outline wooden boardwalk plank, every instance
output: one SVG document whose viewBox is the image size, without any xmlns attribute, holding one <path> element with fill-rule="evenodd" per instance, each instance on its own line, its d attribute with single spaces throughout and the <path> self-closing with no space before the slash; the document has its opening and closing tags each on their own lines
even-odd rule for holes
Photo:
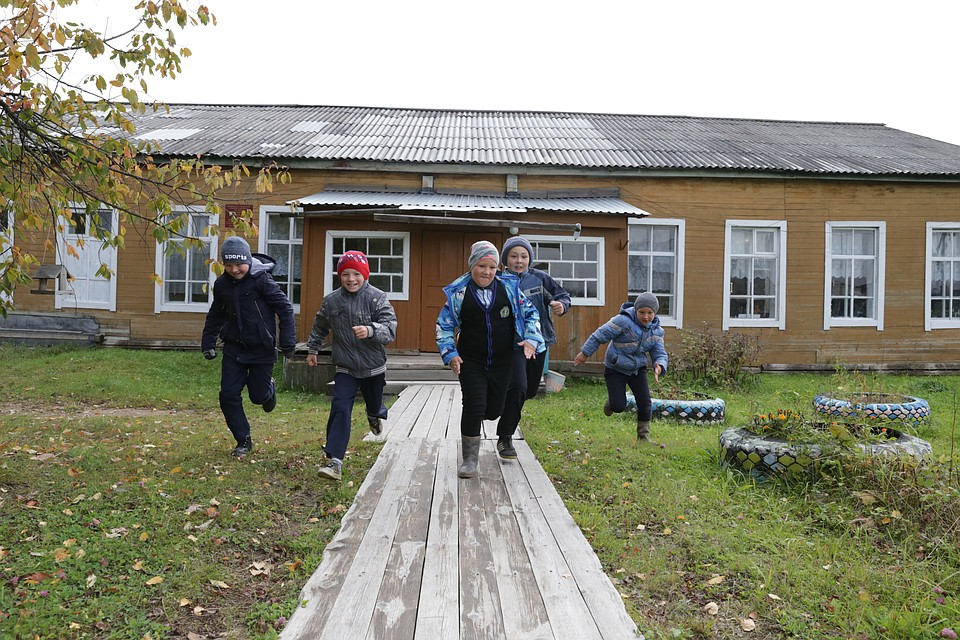
<svg viewBox="0 0 960 640">
<path fill-rule="evenodd" d="M 383 447 L 320 564 L 301 592 L 302 606 L 295 611 L 279 637 L 284 640 L 363 638 L 370 640 L 461 640 L 499 638 L 541 640 L 643 640 L 599 561 L 526 443 L 517 441 L 518 461 L 502 461 L 495 451 L 496 421 L 485 421 L 478 478 L 467 480 L 456 478 L 460 455 L 459 425 L 462 403 L 459 385 L 420 385 L 406 389 L 391 409 Z"/>
</svg>

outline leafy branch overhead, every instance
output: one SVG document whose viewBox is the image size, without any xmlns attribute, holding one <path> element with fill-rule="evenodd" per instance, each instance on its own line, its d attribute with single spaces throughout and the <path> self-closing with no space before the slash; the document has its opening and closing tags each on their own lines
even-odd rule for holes
<svg viewBox="0 0 960 640">
<path fill-rule="evenodd" d="M 172 236 L 186 239 L 181 243 L 168 243 L 178 251 L 200 246 L 200 235 L 215 235 L 218 229 L 188 230 L 186 216 L 176 214 L 180 206 L 220 214 L 217 193 L 250 177 L 250 170 L 239 163 L 229 167 L 206 164 L 202 158 L 166 158 L 157 142 L 137 138 L 136 115 L 166 108 L 163 104 L 147 102 L 149 77 L 176 78 L 190 49 L 176 45 L 179 30 L 216 24 L 215 18 L 203 4 L 192 8 L 179 0 L 148 0 L 135 3 L 130 24 L 113 32 L 94 29 L 67 19 L 63 12 L 79 7 L 85 0 L 0 0 L 0 314 L 10 310 L 14 287 L 30 282 L 30 273 L 41 261 L 24 247 L 27 236 L 45 239 L 45 249 L 56 252 L 52 231 L 61 231 L 84 215 L 106 208 L 118 211 L 119 226 L 96 225 L 87 232 L 120 249 L 130 228 L 163 242 Z M 258 192 L 271 191 L 274 177 L 286 183 L 289 174 L 273 163 L 259 167 L 254 186 Z M 248 211 L 233 220 L 239 233 L 253 229 L 252 214 Z M 102 65 L 105 60 L 116 70 L 115 76 L 77 71 Z M 104 264 L 104 276 L 112 276 Z"/>
</svg>

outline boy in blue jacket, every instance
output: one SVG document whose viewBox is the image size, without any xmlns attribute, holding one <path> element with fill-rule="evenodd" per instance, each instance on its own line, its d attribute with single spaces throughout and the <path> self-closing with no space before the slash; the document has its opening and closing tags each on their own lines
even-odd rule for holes
<svg viewBox="0 0 960 640">
<path fill-rule="evenodd" d="M 205 358 L 211 360 L 217 357 L 216 345 L 219 337 L 224 342 L 219 401 L 226 423 L 237 443 L 231 454 L 236 457 L 246 456 L 253 448 L 250 426 L 243 408 L 242 391 L 246 386 L 251 402 L 260 405 L 265 412 L 271 412 L 276 406 L 276 387 L 272 375 L 278 348 L 288 357 L 294 353 L 296 342 L 294 311 L 292 305 L 269 273 L 276 264 L 271 257 L 260 254 L 252 254 L 248 243 L 237 235 L 224 240 L 221 251 L 224 272 L 213 284 L 213 301 L 207 314 L 201 340 L 201 348 Z"/>
<path fill-rule="evenodd" d="M 646 292 L 639 295 L 634 303 L 624 303 L 618 315 L 610 319 L 590 336 L 574 359 L 575 367 L 583 364 L 589 356 L 593 355 L 602 343 L 610 343 L 604 358 L 605 369 L 604 375 L 609 397 L 602 409 L 607 416 L 626 411 L 626 385 L 631 388 L 637 403 L 637 439 L 649 440 L 652 404 L 646 370 L 648 353 L 652 361 L 656 381 L 667 370 L 668 357 L 664 345 L 664 332 L 656 315 L 660 305 L 655 295 Z"/>
</svg>

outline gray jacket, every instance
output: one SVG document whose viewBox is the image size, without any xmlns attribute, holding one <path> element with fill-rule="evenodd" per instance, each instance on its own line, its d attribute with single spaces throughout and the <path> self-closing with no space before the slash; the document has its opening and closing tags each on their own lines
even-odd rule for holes
<svg viewBox="0 0 960 640">
<path fill-rule="evenodd" d="M 341 287 L 324 298 L 315 319 L 307 344 L 308 354 L 317 354 L 329 332 L 333 332 L 332 358 L 337 369 L 358 378 L 365 378 L 383 373 L 386 369 L 386 351 L 384 346 L 394 341 L 396 337 L 397 317 L 384 292 L 365 281 L 359 290 L 352 294 Z M 371 329 L 369 338 L 357 339 L 352 329 L 353 326 L 365 326 Z"/>
</svg>

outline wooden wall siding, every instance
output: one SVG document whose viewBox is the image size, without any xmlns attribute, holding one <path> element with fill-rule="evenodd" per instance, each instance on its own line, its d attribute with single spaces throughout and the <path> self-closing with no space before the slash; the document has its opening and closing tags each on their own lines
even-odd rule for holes
<svg viewBox="0 0 960 640">
<path fill-rule="evenodd" d="M 532 176 L 519 174 L 521 192 L 618 187 L 623 199 L 658 216 L 686 219 L 684 327 L 697 328 L 704 322 L 715 329 L 722 325 L 724 234 L 727 219 L 786 220 L 788 244 L 786 329 L 732 329 L 760 336 L 765 347 L 757 363 L 831 364 L 836 360 L 865 363 L 960 362 L 960 330 L 923 331 L 926 222 L 960 222 L 960 185 L 928 183 L 870 183 L 847 181 L 616 177 Z M 823 331 L 823 295 L 825 222 L 830 221 L 873 221 L 886 220 L 887 250 L 884 330 L 842 327 Z M 105 326 L 128 330 L 132 341 L 198 344 L 204 314 L 154 313 L 154 286 L 148 277 L 155 269 L 155 249 L 148 229 L 132 227 L 127 232 L 127 247 L 118 254 L 118 299 L 116 312 L 91 311 Z M 550 357 L 569 360 L 593 330 L 615 313 L 627 295 L 627 220 L 619 216 L 529 213 L 523 219 L 554 222 L 582 222 L 584 236 L 604 236 L 606 257 L 606 304 L 602 307 L 578 307 L 572 314 L 554 321 L 559 340 Z M 429 256 L 429 247 L 422 246 L 419 226 L 388 224 L 345 218 L 309 218 L 305 226 L 308 243 L 304 248 L 304 288 L 297 337 L 306 340 L 322 294 L 326 227 L 358 229 L 400 229 L 411 232 L 411 283 L 420 282 L 423 255 Z M 251 179 L 223 201 L 247 204 L 257 213 L 261 204 L 283 206 L 285 202 L 323 190 L 329 184 L 361 189 L 418 189 L 422 181 L 419 172 L 329 171 L 296 171 L 290 184 L 277 184 L 272 194 L 254 194 Z M 435 318 L 424 317 L 419 289 L 412 285 L 409 300 L 396 303 L 400 324 L 397 348 L 414 349 L 422 323 L 434 324 Z M 434 174 L 435 188 L 503 192 L 507 183 L 504 175 Z M 31 284 L 16 292 L 18 311 L 53 312 L 53 296 L 30 295 Z M 20 234 L 17 239 L 36 255 L 44 255 L 44 238 Z M 668 348 L 678 349 L 680 337 L 675 330 L 667 328 Z M 506 231 L 491 230 L 490 239 L 500 242 L 506 237 Z"/>
</svg>

